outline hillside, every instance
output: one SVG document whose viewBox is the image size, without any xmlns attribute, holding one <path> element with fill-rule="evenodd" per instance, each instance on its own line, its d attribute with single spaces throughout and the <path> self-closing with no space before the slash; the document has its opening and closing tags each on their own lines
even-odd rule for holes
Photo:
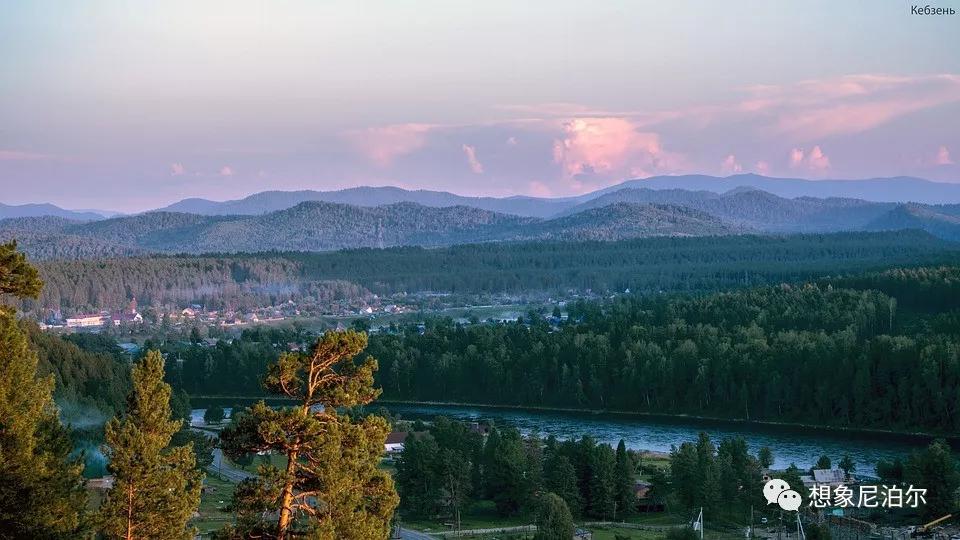
<svg viewBox="0 0 960 540">
<path fill-rule="evenodd" d="M 7 205 L 0 202 L 0 219 L 23 218 L 47 216 L 76 220 L 97 220 L 105 218 L 103 214 L 95 211 L 86 211 L 82 210 L 78 211 L 64 209 L 54 205 L 45 203 L 39 204 Z"/>
<path fill-rule="evenodd" d="M 601 207 L 588 209 L 527 227 L 516 236 L 522 239 L 562 240 L 598 240 L 605 241 L 644 237 L 667 236 L 710 236 L 744 232 L 746 228 L 730 225 L 716 217 L 697 210 L 676 205 L 620 202 Z"/>
<path fill-rule="evenodd" d="M 392 186 L 374 187 L 365 186 L 331 191 L 263 191 L 238 200 L 217 201 L 195 198 L 185 199 L 157 210 L 208 215 L 258 215 L 292 207 L 303 202 L 316 201 L 372 207 L 403 202 L 411 202 L 431 207 L 468 206 L 495 212 L 531 217 L 547 218 L 570 213 L 575 206 L 602 198 L 606 195 L 626 189 L 662 192 L 662 196 L 626 201 L 686 205 L 673 197 L 683 192 L 702 192 L 706 194 L 721 195 L 744 187 L 767 192 L 781 198 L 850 199 L 887 203 L 917 202 L 927 204 L 960 203 L 960 185 L 908 177 L 880 178 L 853 180 L 774 178 L 751 174 L 724 177 L 697 175 L 662 176 L 630 180 L 579 196 L 562 198 L 512 197 L 472 197 L 431 190 L 408 190 Z M 604 206 L 614 201 L 605 202 L 591 207 Z"/>
<path fill-rule="evenodd" d="M 820 198 L 849 198 L 875 202 L 915 202 L 927 204 L 951 204 L 960 203 L 960 183 L 935 182 L 919 178 L 909 177 L 875 178 L 850 180 L 830 179 L 810 180 L 795 178 L 774 178 L 753 174 L 742 174 L 726 177 L 718 177 L 702 175 L 661 176 L 642 179 L 632 179 L 580 197 L 577 201 L 582 202 L 625 188 L 676 189 L 695 191 L 702 190 L 717 193 L 725 193 L 741 186 L 754 188 L 787 198 L 809 197 Z"/>
<path fill-rule="evenodd" d="M 567 215 L 593 208 L 599 208 L 616 202 L 672 204 L 698 210 L 735 225 L 770 232 L 820 232 L 862 229 L 869 223 L 895 207 L 894 203 L 876 203 L 855 199 L 836 198 L 820 199 L 809 197 L 789 199 L 756 189 L 742 186 L 720 195 L 709 191 L 692 191 L 677 189 L 656 190 L 645 188 L 627 188 L 605 194 L 567 210 Z"/>
<path fill-rule="evenodd" d="M 321 202 L 305 202 L 291 208 L 256 216 L 213 216 L 168 212 L 157 212 L 85 223 L 45 218 L 39 237 L 18 221 L 0 221 L 0 238 L 24 238 L 24 248 L 35 258 L 95 257 L 145 253 L 259 252 L 264 251 L 325 251 L 349 248 L 403 246 L 412 245 L 432 247 L 468 243 L 540 239 L 563 240 L 611 240 L 651 236 L 699 236 L 739 232 L 739 228 L 727 226 L 718 219 L 695 210 L 667 205 L 642 205 L 620 204 L 551 220 L 522 217 L 462 206 L 435 208 L 412 203 L 367 207 Z M 90 251 L 83 253 L 84 244 Z"/>
<path fill-rule="evenodd" d="M 749 233 L 785 234 L 920 229 L 945 240 L 960 241 L 960 205 L 938 205 L 885 203 L 846 198 L 786 198 L 744 185 L 721 194 L 703 190 L 626 188 L 610 192 L 574 205 L 549 218 L 527 217 L 463 205 L 439 207 L 407 202 L 370 206 L 317 201 L 302 202 L 291 207 L 256 215 L 208 215 L 163 211 L 92 221 L 79 221 L 56 217 L 35 217 L 0 220 L 0 239 L 18 238 L 26 251 L 36 258 L 91 258 L 160 253 L 224 253 L 278 251 L 326 251 L 342 249 L 406 246 L 438 247 L 458 244 L 531 240 L 579 241 L 584 240 L 607 241 L 660 236 L 710 236 Z M 382 188 L 373 188 L 371 204 L 387 192 Z"/>
<path fill-rule="evenodd" d="M 430 249 L 411 247 L 314 252 L 187 256 L 158 256 L 69 261 L 46 261 L 39 264 L 45 287 L 38 302 L 24 302 L 25 312 L 40 306 L 77 310 L 125 307 L 133 295 L 144 305 L 173 303 L 177 305 L 202 304 L 215 309 L 228 305 L 241 308 L 307 298 L 326 301 L 416 291 L 529 294 L 533 291 L 580 291 L 701 292 L 840 276 L 901 266 L 960 264 L 960 244 L 940 240 L 920 231 L 776 236 L 739 235 L 716 237 L 655 237 L 606 242 L 580 242 L 540 241 L 473 244 Z"/>
<path fill-rule="evenodd" d="M 253 194 L 242 199 L 219 202 L 196 198 L 186 199 L 160 209 L 162 211 L 193 213 L 204 215 L 259 215 L 289 208 L 305 202 L 325 202 L 367 207 L 373 207 L 408 202 L 430 207 L 467 206 L 489 211 L 531 217 L 548 217 L 576 203 L 562 199 L 551 199 L 527 197 L 509 197 L 505 198 L 460 196 L 452 193 L 426 190 L 408 190 L 392 186 L 376 187 L 363 186 L 333 191 L 316 191 L 312 190 L 290 191 L 267 191 Z"/>
<path fill-rule="evenodd" d="M 941 238 L 956 241 L 960 240 L 960 218 L 957 214 L 956 205 L 931 206 L 912 204 L 897 205 L 897 207 L 873 220 L 865 226 L 865 230 L 878 230 L 920 229 Z"/>
</svg>

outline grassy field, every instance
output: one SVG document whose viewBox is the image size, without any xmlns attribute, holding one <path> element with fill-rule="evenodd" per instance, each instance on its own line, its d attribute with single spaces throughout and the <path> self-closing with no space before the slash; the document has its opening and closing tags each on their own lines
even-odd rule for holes
<svg viewBox="0 0 960 540">
<path fill-rule="evenodd" d="M 477 529 L 528 525 L 532 523 L 533 517 L 524 515 L 507 517 L 501 517 L 497 515 L 493 501 L 486 500 L 476 502 L 463 510 L 461 516 L 461 530 Z M 429 532 L 453 530 L 454 526 L 452 519 L 446 518 L 435 520 L 428 519 L 410 520 L 403 520 L 403 526 L 407 528 Z"/>
<path fill-rule="evenodd" d="M 226 524 L 232 522 L 234 518 L 233 514 L 222 510 L 230 503 L 234 489 L 235 484 L 218 478 L 214 475 L 208 474 L 206 478 L 197 517 L 191 520 L 191 524 L 198 528 L 199 532 L 203 534 L 218 530 Z"/>
</svg>

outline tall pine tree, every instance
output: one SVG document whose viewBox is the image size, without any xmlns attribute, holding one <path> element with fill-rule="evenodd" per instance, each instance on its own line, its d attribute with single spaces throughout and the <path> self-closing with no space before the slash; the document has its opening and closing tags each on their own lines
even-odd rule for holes
<svg viewBox="0 0 960 540">
<path fill-rule="evenodd" d="M 241 517 L 237 530 L 225 532 L 222 536 L 243 537 L 254 530 L 283 539 L 302 532 L 316 539 L 369 540 L 388 537 L 392 514 L 399 501 L 390 475 L 378 468 L 389 426 L 383 418 L 371 415 L 356 423 L 336 409 L 365 405 L 374 401 L 381 391 L 373 388 L 373 374 L 377 368 L 376 360 L 369 356 L 358 364 L 354 358 L 367 347 L 367 335 L 352 330 L 324 333 L 309 354 L 285 353 L 271 366 L 264 387 L 272 393 L 297 400 L 297 406 L 276 409 L 269 407 L 262 401 L 232 421 L 221 434 L 223 449 L 232 457 L 258 452 L 276 452 L 286 457 L 285 470 L 263 465 L 259 478 L 242 485 L 234 499 L 234 505 Z M 276 521 L 269 523 L 261 517 L 275 511 Z"/>
<path fill-rule="evenodd" d="M 171 540 L 192 538 L 195 533 L 186 524 L 198 505 L 204 476 L 195 467 L 195 458 L 192 446 L 169 447 L 172 437 L 181 428 L 182 420 L 172 420 L 170 406 L 171 388 L 164 381 L 164 360 L 158 351 L 150 351 L 134 368 L 132 374 L 133 389 L 129 397 L 125 416 L 112 418 L 106 425 L 105 438 L 109 463 L 108 469 L 114 477 L 114 484 L 100 510 L 101 531 L 107 538 L 131 540 L 136 539 Z"/>
<path fill-rule="evenodd" d="M 618 518 L 624 518 L 633 514 L 636 508 L 636 495 L 634 489 L 634 472 L 633 463 L 627 452 L 625 445 L 625 441 L 621 438 L 616 450 L 615 480 L 616 488 L 616 506 Z"/>
<path fill-rule="evenodd" d="M 52 398 L 54 376 L 37 377 L 38 356 L 29 346 L 25 334 L 18 325 L 12 309 L 0 305 L 0 538 L 74 538 L 82 535 L 83 515 L 86 499 L 82 477 L 82 462 L 68 458 L 72 448 L 68 434 L 59 422 L 57 410 Z M 9 295 L 20 299 L 37 297 L 42 285 L 36 271 L 16 249 L 16 242 L 0 244 L 0 298 Z"/>
</svg>

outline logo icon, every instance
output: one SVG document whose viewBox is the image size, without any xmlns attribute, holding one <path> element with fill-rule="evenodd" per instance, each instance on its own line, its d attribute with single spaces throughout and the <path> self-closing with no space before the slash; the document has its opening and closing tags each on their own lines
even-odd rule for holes
<svg viewBox="0 0 960 540">
<path fill-rule="evenodd" d="M 789 484 L 785 481 L 780 479 L 771 479 L 764 485 L 763 494 L 769 504 L 778 504 L 783 510 L 792 511 L 797 511 L 800 507 L 802 503 L 802 499 L 799 493 L 791 488 Z"/>
</svg>

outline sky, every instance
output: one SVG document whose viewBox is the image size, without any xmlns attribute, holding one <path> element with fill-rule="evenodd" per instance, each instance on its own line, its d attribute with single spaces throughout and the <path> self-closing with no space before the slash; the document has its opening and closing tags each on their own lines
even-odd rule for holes
<svg viewBox="0 0 960 540">
<path fill-rule="evenodd" d="M 958 15 L 911 16 L 909 2 L 898 0 L 798 1 L 683 0 L 577 1 L 424 0 L 344 1 L 112 1 L 0 0 L 0 203 L 50 202 L 64 207 L 140 211 L 195 196 L 224 201 L 264 190 L 335 189 L 360 185 L 392 185 L 476 195 L 572 196 L 626 180 L 672 174 L 730 175 L 744 173 L 811 179 L 916 176 L 938 181 L 960 181 L 960 0 L 937 0 L 936 7 L 954 7 Z"/>
</svg>

